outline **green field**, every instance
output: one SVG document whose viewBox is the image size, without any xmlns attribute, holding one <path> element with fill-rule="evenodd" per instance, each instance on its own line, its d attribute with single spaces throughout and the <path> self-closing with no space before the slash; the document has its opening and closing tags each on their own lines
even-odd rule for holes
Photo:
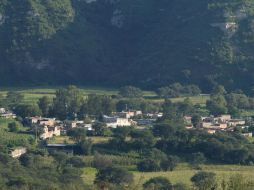
<svg viewBox="0 0 254 190">
<path fill-rule="evenodd" d="M 58 136 L 56 137 L 50 138 L 47 142 L 50 144 L 65 144 L 65 143 L 69 144 L 73 144 L 75 143 L 72 139 L 67 136 Z M 104 143 L 109 141 L 110 137 L 88 137 L 88 139 L 91 139 L 93 143 L 93 144 Z"/>
<path fill-rule="evenodd" d="M 141 190 L 142 188 L 142 184 L 146 181 L 153 177 L 162 176 L 167 178 L 174 184 L 179 183 L 183 183 L 191 187 L 191 183 L 190 178 L 199 170 L 195 170 L 191 168 L 186 164 L 180 164 L 176 169 L 175 171 L 171 172 L 151 172 L 143 173 L 135 171 L 133 172 L 134 176 L 134 186 L 135 186 L 139 187 L 136 189 Z M 242 175 L 245 179 L 251 179 L 251 181 L 254 177 L 254 166 L 248 166 L 228 165 L 203 165 L 202 167 L 203 171 L 213 172 L 217 174 L 216 175 L 218 182 L 220 182 L 224 179 L 226 180 L 230 178 L 232 176 L 238 174 Z M 96 169 L 92 168 L 84 168 L 84 171 L 82 177 L 85 183 L 92 185 L 96 174 Z"/>
<path fill-rule="evenodd" d="M 12 146 L 26 146 L 30 145 L 28 144 L 33 138 L 33 136 L 31 135 L 26 134 L 22 133 L 25 132 L 27 129 L 21 126 L 20 127 L 20 131 L 16 133 L 12 132 L 9 132 L 8 127 L 8 123 L 15 121 L 12 119 L 4 119 L 0 118 L 0 145 L 7 145 L 11 147 Z"/>
<path fill-rule="evenodd" d="M 4 88 L 0 89 L 0 95 L 6 96 L 7 91 L 16 91 L 20 92 L 24 95 L 24 99 L 23 103 L 28 103 L 30 104 L 35 103 L 39 100 L 38 99 L 44 96 L 48 96 L 52 98 L 53 98 L 56 90 L 57 89 L 62 87 L 43 87 L 31 88 L 27 88 L 23 87 L 25 88 Z M 115 89 L 105 88 L 95 87 L 79 87 L 85 96 L 86 95 L 92 94 L 105 95 L 117 95 L 119 90 Z M 143 91 L 144 97 L 146 99 L 155 102 L 163 102 L 164 100 L 165 99 L 158 98 L 155 92 L 151 91 Z M 209 96 L 192 96 L 194 97 L 189 97 L 193 104 L 205 104 L 206 102 L 209 98 Z M 179 98 L 172 98 L 171 100 L 174 102 L 179 102 L 183 101 L 186 97 L 181 97 Z"/>
</svg>

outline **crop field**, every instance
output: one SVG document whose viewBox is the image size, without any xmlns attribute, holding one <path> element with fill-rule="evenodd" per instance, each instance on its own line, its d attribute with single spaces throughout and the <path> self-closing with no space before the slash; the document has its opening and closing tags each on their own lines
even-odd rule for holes
<svg viewBox="0 0 254 190">
<path fill-rule="evenodd" d="M 189 186 L 191 186 L 191 182 L 190 180 L 193 175 L 199 171 L 193 169 L 186 164 L 180 164 L 174 171 L 170 172 L 148 172 L 144 173 L 136 171 L 133 171 L 134 177 L 134 184 L 137 188 L 134 189 L 141 190 L 142 190 L 142 185 L 143 183 L 151 178 L 161 176 L 168 178 L 173 184 L 179 183 L 183 183 Z M 245 179 L 253 179 L 254 177 L 254 166 L 249 166 L 227 165 L 202 165 L 202 170 L 205 171 L 212 172 L 216 173 L 216 175 L 218 182 L 220 182 L 224 179 L 226 180 L 230 178 L 230 177 L 238 174 L 242 175 Z M 82 177 L 85 183 L 90 184 L 88 185 L 93 185 L 93 182 L 96 175 L 96 169 L 92 168 L 88 167 L 90 168 L 84 168 Z"/>
<path fill-rule="evenodd" d="M 28 143 L 28 141 L 33 139 L 33 137 L 34 136 L 23 133 L 24 132 L 26 131 L 26 128 L 20 126 L 20 131 L 17 133 L 9 132 L 8 127 L 8 123 L 15 121 L 11 119 L 4 119 L 0 118 L 0 145 L 3 144 L 10 144 L 15 146 L 24 145 Z"/>
<path fill-rule="evenodd" d="M 75 143 L 72 139 L 67 136 L 59 136 L 51 138 L 47 141 L 50 144 L 73 144 Z M 92 140 L 92 143 L 95 144 L 108 142 L 111 138 L 109 137 L 104 137 L 97 136 L 93 137 L 88 137 L 88 139 Z"/>
<path fill-rule="evenodd" d="M 40 97 L 47 96 L 53 98 L 55 94 L 56 89 L 60 88 L 62 87 L 48 87 L 42 88 L 44 87 L 40 87 L 36 88 L 0 88 L 0 98 L 2 96 L 1 95 L 6 96 L 7 92 L 10 91 L 16 91 L 20 92 L 24 95 L 24 99 L 23 103 L 25 103 L 32 104 L 37 102 Z M 105 95 L 117 95 L 119 90 L 115 89 L 106 88 L 92 87 L 79 87 L 85 96 L 90 94 Z M 151 91 L 143 91 L 144 98 L 153 102 L 162 102 L 165 100 L 158 97 L 155 92 Z M 209 98 L 209 96 L 191 96 L 193 97 L 189 97 L 192 103 L 195 104 L 200 104 L 204 105 Z M 171 100 L 174 102 L 178 102 L 185 101 L 183 100 L 187 97 L 182 97 L 178 98 L 172 98 Z"/>
</svg>

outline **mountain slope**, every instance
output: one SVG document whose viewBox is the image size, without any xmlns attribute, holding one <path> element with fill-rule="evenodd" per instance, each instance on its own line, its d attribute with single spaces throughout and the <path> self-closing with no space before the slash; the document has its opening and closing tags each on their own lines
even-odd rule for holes
<svg viewBox="0 0 254 190">
<path fill-rule="evenodd" d="M 2 77 L 1 84 L 14 83 L 51 84 L 62 84 L 66 83 L 108 85 L 119 85 L 130 84 L 148 87 L 155 87 L 178 81 L 185 83 L 197 83 L 204 89 L 211 89 L 213 85 L 219 82 L 233 89 L 239 88 L 248 89 L 254 83 L 253 70 L 254 10 L 254 4 L 252 0 L 158 0 L 82 0 L 78 1 L 64 0 L 18 0 L 14 3 L 6 0 L 0 0 L 0 73 Z"/>
</svg>

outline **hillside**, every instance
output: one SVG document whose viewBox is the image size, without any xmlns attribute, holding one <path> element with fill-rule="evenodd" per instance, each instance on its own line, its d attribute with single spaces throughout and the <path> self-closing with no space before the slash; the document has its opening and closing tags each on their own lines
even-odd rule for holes
<svg viewBox="0 0 254 190">
<path fill-rule="evenodd" d="M 1 78 L 0 85 L 7 84 L 64 84 L 71 83 L 80 84 L 118 86 L 130 84 L 146 87 L 157 87 L 177 81 L 184 83 L 196 83 L 206 90 L 211 89 L 214 84 L 221 83 L 232 89 L 249 89 L 254 83 L 253 73 L 254 69 L 253 65 L 254 17 L 254 2 L 250 0 L 150 0 L 50 0 L 43 1 L 37 0 L 18 0 L 14 2 L 5 0 L 0 0 L 0 72 Z"/>
</svg>

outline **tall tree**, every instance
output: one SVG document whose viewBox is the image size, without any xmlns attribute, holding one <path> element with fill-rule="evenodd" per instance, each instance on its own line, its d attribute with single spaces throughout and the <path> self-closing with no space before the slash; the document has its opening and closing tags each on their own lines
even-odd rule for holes
<svg viewBox="0 0 254 190">
<path fill-rule="evenodd" d="M 50 108 L 52 103 L 51 99 L 47 96 L 44 96 L 38 100 L 38 105 L 42 112 L 42 115 L 46 117 L 48 116 Z"/>
</svg>

